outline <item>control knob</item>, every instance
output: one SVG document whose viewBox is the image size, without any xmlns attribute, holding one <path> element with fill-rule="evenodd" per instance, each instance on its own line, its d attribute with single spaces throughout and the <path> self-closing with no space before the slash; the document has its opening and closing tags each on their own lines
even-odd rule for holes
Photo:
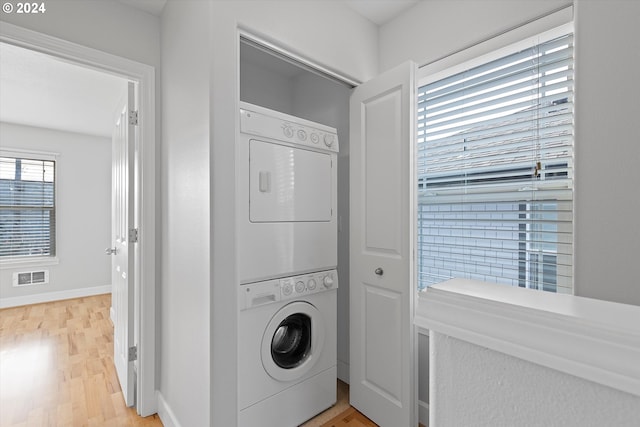
<svg viewBox="0 0 640 427">
<path fill-rule="evenodd" d="M 307 283 L 307 288 L 312 291 L 316 289 L 317 284 L 315 280 L 315 279 L 311 278 Z"/>
<path fill-rule="evenodd" d="M 327 147 L 331 147 L 333 145 L 334 141 L 334 136 L 329 134 L 328 134 L 324 136 L 324 142 Z"/>
<path fill-rule="evenodd" d="M 293 137 L 294 133 L 294 131 L 291 126 L 286 125 L 284 126 L 283 127 L 283 133 L 286 137 L 290 138 Z"/>
<path fill-rule="evenodd" d="M 291 283 L 289 282 L 287 282 L 282 285 L 282 292 L 284 296 L 288 296 L 292 294 L 293 290 L 293 287 Z"/>
<path fill-rule="evenodd" d="M 326 288 L 330 288 L 333 286 L 334 282 L 333 277 L 330 275 L 326 275 L 323 280 L 323 284 L 325 287 Z"/>
<path fill-rule="evenodd" d="M 297 281 L 295 285 L 295 289 L 297 293 L 303 293 L 305 289 L 305 286 L 303 281 Z"/>
</svg>

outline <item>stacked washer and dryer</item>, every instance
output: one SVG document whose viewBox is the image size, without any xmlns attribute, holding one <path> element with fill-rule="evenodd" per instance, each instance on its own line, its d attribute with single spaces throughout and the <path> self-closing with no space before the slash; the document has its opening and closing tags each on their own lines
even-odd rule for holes
<svg viewBox="0 0 640 427">
<path fill-rule="evenodd" d="M 337 293 L 337 164 L 338 142 L 336 129 L 241 101 L 240 106 L 240 134 L 238 140 L 239 201 L 238 238 L 238 268 L 240 283 L 238 291 L 239 325 L 238 334 L 239 426 L 295 427 L 336 403 Z"/>
</svg>

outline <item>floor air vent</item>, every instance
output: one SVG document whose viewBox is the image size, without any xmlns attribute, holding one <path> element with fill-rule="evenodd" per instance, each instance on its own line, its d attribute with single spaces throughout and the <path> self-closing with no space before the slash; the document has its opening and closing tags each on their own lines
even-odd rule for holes
<svg viewBox="0 0 640 427">
<path fill-rule="evenodd" d="M 45 284 L 49 282 L 49 274 L 48 270 L 40 270 L 36 271 L 22 272 L 13 273 L 13 286 L 19 286 L 36 285 Z"/>
</svg>

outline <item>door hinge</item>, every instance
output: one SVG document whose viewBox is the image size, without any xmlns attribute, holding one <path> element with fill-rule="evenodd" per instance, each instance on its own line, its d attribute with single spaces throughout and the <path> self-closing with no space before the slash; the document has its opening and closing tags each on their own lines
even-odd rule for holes
<svg viewBox="0 0 640 427">
<path fill-rule="evenodd" d="M 137 243 L 138 241 L 139 235 L 137 227 L 129 230 L 129 242 L 132 243 Z"/>
<path fill-rule="evenodd" d="M 136 361 L 137 359 L 137 346 L 133 346 L 128 348 L 128 361 Z"/>
<path fill-rule="evenodd" d="M 136 110 L 130 110 L 128 114 L 129 118 L 129 124 L 137 126 L 138 124 L 138 111 Z"/>
</svg>

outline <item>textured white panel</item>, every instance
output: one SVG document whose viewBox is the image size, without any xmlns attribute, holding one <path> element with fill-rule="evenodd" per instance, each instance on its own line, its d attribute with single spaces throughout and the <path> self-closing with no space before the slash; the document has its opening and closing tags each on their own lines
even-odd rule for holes
<svg viewBox="0 0 640 427">
<path fill-rule="evenodd" d="M 441 334 L 432 333 L 431 350 L 434 376 L 431 380 L 432 399 L 430 425 L 441 427 L 466 426 L 489 426 L 493 427 L 522 426 L 561 426 L 570 427 L 601 426 L 636 427 L 640 418 L 640 398 L 629 394 L 498 352 Z"/>
</svg>

